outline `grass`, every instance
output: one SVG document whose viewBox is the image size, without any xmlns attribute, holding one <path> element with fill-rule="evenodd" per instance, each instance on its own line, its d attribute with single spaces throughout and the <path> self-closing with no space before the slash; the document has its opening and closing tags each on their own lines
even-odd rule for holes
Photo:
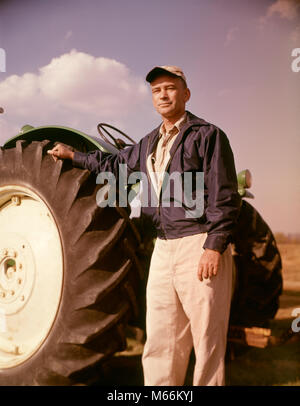
<svg viewBox="0 0 300 406">
<path fill-rule="evenodd" d="M 300 341 L 272 347 L 263 349 L 251 347 L 237 355 L 233 361 L 227 362 L 226 367 L 226 385 L 247 385 L 256 386 L 265 385 L 270 386 L 274 385 L 295 386 L 300 386 L 300 347 L 299 342 Z"/>
<path fill-rule="evenodd" d="M 239 349 L 234 360 L 226 363 L 226 381 L 227 385 L 268 385 L 300 386 L 300 332 L 294 336 L 292 340 L 281 345 L 268 347 L 264 349 L 249 347 L 246 349 Z M 282 258 L 283 292 L 280 298 L 280 307 L 270 327 L 274 336 L 279 337 L 290 327 L 294 317 L 292 317 L 292 310 L 296 308 L 300 308 L 300 244 L 277 244 Z"/>
</svg>

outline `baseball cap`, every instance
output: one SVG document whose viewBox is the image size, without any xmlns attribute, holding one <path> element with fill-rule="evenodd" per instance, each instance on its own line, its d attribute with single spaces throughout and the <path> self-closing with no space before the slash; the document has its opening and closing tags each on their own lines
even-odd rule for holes
<svg viewBox="0 0 300 406">
<path fill-rule="evenodd" d="M 173 75 L 179 77 L 184 80 L 185 83 L 187 83 L 186 78 L 181 68 L 180 68 L 176 66 L 168 66 L 164 65 L 166 66 L 157 66 L 155 67 L 147 74 L 146 79 L 147 82 L 151 83 L 155 77 L 159 74 L 163 74 L 165 73 Z"/>
</svg>

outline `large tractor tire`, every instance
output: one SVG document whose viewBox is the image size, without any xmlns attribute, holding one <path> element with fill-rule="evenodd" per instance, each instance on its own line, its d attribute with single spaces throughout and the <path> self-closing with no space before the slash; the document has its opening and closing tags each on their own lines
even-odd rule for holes
<svg viewBox="0 0 300 406">
<path fill-rule="evenodd" d="M 279 298 L 282 292 L 282 266 L 281 257 L 273 234 L 268 225 L 254 207 L 243 199 L 237 226 L 233 238 L 233 245 L 234 249 L 233 256 L 236 274 L 234 291 L 231 306 L 230 324 L 234 325 L 267 327 L 270 320 L 274 318 L 279 307 Z"/>
<path fill-rule="evenodd" d="M 115 207 L 99 208 L 96 202 L 96 194 L 102 186 L 97 184 L 94 176 L 88 171 L 73 167 L 69 161 L 55 161 L 46 151 L 54 146 L 50 141 L 35 142 L 18 141 L 15 148 L 0 149 L 0 385 L 68 385 L 90 383 L 94 373 L 109 356 L 126 348 L 125 327 L 130 320 L 137 315 L 138 309 L 136 293 L 141 271 L 135 253 L 139 242 L 128 216 L 128 210 Z"/>
</svg>

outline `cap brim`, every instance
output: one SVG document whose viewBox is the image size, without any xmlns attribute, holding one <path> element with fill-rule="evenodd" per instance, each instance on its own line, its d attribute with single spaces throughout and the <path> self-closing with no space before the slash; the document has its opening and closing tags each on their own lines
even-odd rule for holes
<svg viewBox="0 0 300 406">
<path fill-rule="evenodd" d="M 176 77 L 181 77 L 167 70 L 160 67 L 155 67 L 148 73 L 146 77 L 146 81 L 150 83 L 160 74 L 165 74 Z"/>
</svg>

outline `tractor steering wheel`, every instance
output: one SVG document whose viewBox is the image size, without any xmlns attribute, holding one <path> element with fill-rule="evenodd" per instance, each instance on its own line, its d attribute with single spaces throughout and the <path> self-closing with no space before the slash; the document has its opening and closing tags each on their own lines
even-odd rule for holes
<svg viewBox="0 0 300 406">
<path fill-rule="evenodd" d="M 97 125 L 97 129 L 101 137 L 104 141 L 120 150 L 121 149 L 125 148 L 127 146 L 131 146 L 137 143 L 126 134 L 120 130 L 113 126 L 105 123 L 100 123 Z M 107 127 L 119 133 L 124 137 L 130 141 L 132 142 L 130 143 L 126 143 L 123 139 L 117 138 L 116 138 L 104 127 Z M 113 143 L 109 141 L 103 132 L 105 132 L 113 141 Z"/>
</svg>

